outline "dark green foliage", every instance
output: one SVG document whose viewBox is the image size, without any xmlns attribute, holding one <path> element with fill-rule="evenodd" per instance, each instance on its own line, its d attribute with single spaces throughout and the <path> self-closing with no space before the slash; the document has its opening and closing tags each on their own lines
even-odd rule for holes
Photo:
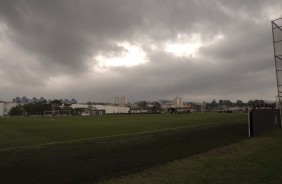
<svg viewBox="0 0 282 184">
<path fill-rule="evenodd" d="M 25 114 L 25 113 L 24 109 L 22 105 L 18 105 L 16 106 L 10 109 L 12 110 L 9 111 L 9 115 L 12 116 L 24 116 Z"/>
<path fill-rule="evenodd" d="M 152 105 L 153 105 L 150 109 L 151 112 L 154 113 L 161 113 L 161 109 L 162 111 L 161 106 L 159 102 L 153 102 Z"/>
<path fill-rule="evenodd" d="M 143 101 L 142 101 L 138 103 L 138 107 L 141 109 L 146 110 L 148 109 L 148 104 L 145 100 Z"/>
</svg>

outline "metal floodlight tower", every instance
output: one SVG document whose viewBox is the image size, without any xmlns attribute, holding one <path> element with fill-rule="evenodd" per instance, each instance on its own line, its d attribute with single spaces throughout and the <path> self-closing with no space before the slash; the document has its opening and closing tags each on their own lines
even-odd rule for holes
<svg viewBox="0 0 282 184">
<path fill-rule="evenodd" d="M 282 103 L 281 105 L 282 99 L 282 18 L 279 18 L 272 21 L 271 20 L 272 28 L 273 43 L 274 53 L 274 57 L 276 74 L 277 86 L 277 90 L 278 94 L 277 99 L 278 106 L 280 110 L 280 116 L 281 118 L 282 107 Z M 282 122 L 280 122 L 280 123 L 282 127 Z"/>
</svg>

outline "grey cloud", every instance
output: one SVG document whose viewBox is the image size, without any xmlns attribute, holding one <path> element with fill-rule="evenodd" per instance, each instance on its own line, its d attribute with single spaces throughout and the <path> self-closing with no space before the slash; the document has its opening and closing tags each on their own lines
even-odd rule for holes
<svg viewBox="0 0 282 184">
<path fill-rule="evenodd" d="M 1 68 L 6 68 L 3 75 L 5 79 L 16 86 L 31 86 L 25 92 L 32 91 L 32 86 L 37 87 L 35 91 L 52 96 L 56 95 L 75 97 L 84 100 L 88 99 L 110 101 L 114 96 L 121 95 L 133 100 L 140 99 L 150 99 L 171 98 L 177 95 L 181 95 L 192 100 L 199 100 L 204 97 L 208 99 L 219 98 L 251 98 L 256 95 L 251 91 L 267 94 L 257 97 L 273 99 L 275 86 L 271 38 L 270 20 L 263 14 L 264 7 L 282 5 L 278 0 L 265 1 L 261 0 L 233 1 L 213 0 L 209 1 L 199 0 L 180 0 L 176 1 L 168 0 L 154 0 L 150 1 L 130 0 L 84 0 L 80 1 L 70 0 L 53 0 L 49 1 L 37 0 L 22 1 L 16 0 L 2 0 L 0 4 L 0 22 L 7 24 L 6 34 L 16 49 L 35 59 L 36 66 L 30 66 L 27 70 L 23 65 L 28 62 L 28 58 L 21 64 L 17 64 L 17 56 L 4 58 L 0 56 Z M 113 67 L 108 69 L 107 73 L 100 73 L 89 68 L 90 64 L 95 65 L 95 59 L 89 63 L 90 58 L 100 53 L 106 56 L 118 55 L 127 50 L 114 44 L 121 41 L 127 41 L 132 44 L 139 42 L 140 46 L 146 51 L 149 62 L 144 64 L 131 67 Z M 160 46 L 164 41 L 176 39 L 178 33 L 192 34 L 199 33 L 203 42 L 211 41 L 218 34 L 224 35 L 224 39 L 209 45 L 203 45 L 199 52 L 200 58 L 175 57 L 161 50 L 157 51 L 150 50 L 150 43 Z M 52 77 L 59 77 L 62 76 L 69 77 L 74 82 L 69 84 L 62 84 L 66 89 L 51 90 L 46 88 L 45 81 Z M 145 37 L 151 40 L 141 40 Z M 3 96 L 9 96 L 7 91 Z M 15 86 L 8 89 L 16 89 Z M 268 88 L 270 92 L 266 93 Z"/>
<path fill-rule="evenodd" d="M 111 49 L 110 41 L 121 40 L 133 40 L 135 34 L 147 34 L 154 39 L 166 39 L 170 37 L 175 37 L 177 32 L 188 32 L 198 31 L 201 26 L 197 26 L 197 22 L 202 25 L 207 21 L 212 22 L 206 18 L 211 14 L 207 11 L 201 11 L 203 5 L 195 1 L 188 2 L 184 1 L 173 2 L 168 0 L 164 1 L 155 1 L 151 2 L 133 1 L 128 2 L 124 0 L 114 1 L 103 1 L 47 1 L 6 1 L 0 13 L 10 28 L 9 32 L 10 38 L 22 48 L 38 56 L 41 62 L 47 67 L 55 63 L 59 64 L 55 68 L 65 69 L 85 70 L 85 65 L 82 61 L 86 55 L 88 56 L 99 50 L 107 50 Z M 214 30 L 205 28 L 211 33 Z M 215 17 L 219 21 L 220 16 Z"/>
</svg>

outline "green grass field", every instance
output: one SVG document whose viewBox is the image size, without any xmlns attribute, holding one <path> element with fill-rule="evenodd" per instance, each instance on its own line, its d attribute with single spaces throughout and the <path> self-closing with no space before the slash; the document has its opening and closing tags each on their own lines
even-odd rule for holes
<svg viewBox="0 0 282 184">
<path fill-rule="evenodd" d="M 119 136 L 129 134 L 134 134 L 143 133 L 188 127 L 195 128 L 205 126 L 213 126 L 217 124 L 223 124 L 243 122 L 247 122 L 247 114 L 243 113 L 236 113 L 224 114 L 212 113 L 208 114 L 194 113 L 191 117 L 184 114 L 174 115 L 170 114 L 148 115 L 109 115 L 85 117 L 58 117 L 54 120 L 51 120 L 50 117 L 42 117 L 0 118 L 0 150 L 4 150 L 10 148 L 32 146 L 42 144 L 52 144 L 58 142 L 86 139 L 98 139 L 104 137 Z"/>
<path fill-rule="evenodd" d="M 194 113 L 191 117 L 184 114 L 174 115 L 169 114 L 151 115 L 110 115 L 86 117 L 57 117 L 55 121 L 47 117 L 13 118 L 0 118 L 0 150 L 1 171 L 5 172 L 0 178 L 4 181 L 15 183 L 22 181 L 35 184 L 38 180 L 42 183 L 50 183 L 55 182 L 60 183 L 77 183 L 81 182 L 92 183 L 103 180 L 100 184 L 137 183 L 135 184 L 156 183 L 260 183 L 282 183 L 282 177 L 280 171 L 282 167 L 282 129 L 277 129 L 249 140 L 242 130 L 247 122 L 247 113 L 236 113 L 224 114 L 214 113 L 206 114 Z M 25 147 L 20 151 L 6 151 L 16 147 Z M 60 146 L 53 146 L 45 149 L 44 145 L 64 144 Z M 38 149 L 25 149 L 41 144 Z M 239 124 L 241 128 L 232 132 Z M 211 131 L 212 129 L 217 133 L 208 135 Z M 72 140 L 77 143 L 73 144 Z M 161 155 L 162 159 L 158 160 Z"/>
<path fill-rule="evenodd" d="M 110 180 L 109 183 L 186 183 L 192 178 L 193 183 L 201 182 L 201 169 L 207 167 L 214 169 L 213 157 L 209 157 L 209 150 L 240 142 L 247 139 L 247 113 L 211 113 L 207 114 L 193 113 L 193 115 L 181 114 L 174 115 L 170 114 L 142 115 L 111 115 L 84 117 L 58 117 L 52 121 L 50 117 L 0 118 L 0 174 L 0 180 L 4 183 L 93 183 L 117 177 L 128 176 L 119 180 Z M 186 158 L 191 160 L 199 155 L 206 154 L 208 159 L 198 168 L 198 162 L 185 162 Z M 217 177 L 209 174 L 210 170 L 203 170 L 208 178 Z M 155 172 L 143 170 L 153 168 L 160 169 Z M 177 164 L 170 166 L 170 161 Z M 219 171 L 224 171 L 225 164 Z M 209 183 L 208 179 L 201 183 Z M 166 179 L 158 180 L 159 176 Z M 190 170 L 195 171 L 187 175 Z M 206 161 L 210 163 L 205 166 Z M 181 172 L 183 167 L 185 173 Z M 137 172 L 142 172 L 140 176 Z M 153 177 L 147 178 L 148 175 Z"/>
</svg>

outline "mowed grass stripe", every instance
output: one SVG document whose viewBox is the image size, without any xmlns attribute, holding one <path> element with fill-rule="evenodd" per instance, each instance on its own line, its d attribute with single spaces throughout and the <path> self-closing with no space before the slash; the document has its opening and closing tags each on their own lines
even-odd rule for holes
<svg viewBox="0 0 282 184">
<path fill-rule="evenodd" d="M 204 125 L 197 125 L 181 127 L 171 128 L 158 130 L 150 131 L 145 131 L 141 132 L 131 133 L 122 134 L 105 136 L 88 138 L 73 140 L 62 141 L 45 143 L 41 144 L 34 145 L 28 146 L 15 147 L 7 148 L 0 149 L 0 151 L 8 151 L 22 149 L 31 149 L 43 147 L 48 146 L 65 144 L 76 143 L 80 143 L 84 142 L 102 140 L 115 138 L 129 136 L 140 135 L 147 134 L 158 133 L 167 131 L 171 131 L 181 129 L 191 128 L 192 129 L 198 129 L 207 127 L 213 125 L 217 125 L 224 124 L 228 123 L 228 124 L 232 123 L 241 122 L 246 119 L 239 119 L 237 120 L 224 122 L 216 123 L 208 123 Z"/>
<path fill-rule="evenodd" d="M 34 147 L 38 147 L 46 145 L 61 144 L 84 141 L 98 140 L 100 139 L 113 138 L 119 136 L 137 135 L 138 134 L 150 133 L 176 129 L 203 126 L 215 123 L 229 123 L 241 121 L 247 121 L 247 115 L 242 113 L 224 114 L 213 113 L 209 114 L 203 114 L 195 113 L 190 117 L 183 115 L 172 115 L 168 114 L 154 115 L 146 115 L 142 116 L 138 115 L 116 115 L 87 117 L 58 117 L 55 121 L 51 121 L 50 118 L 9 118 L 0 120 L 0 146 L 1 150 L 19 148 Z"/>
</svg>

